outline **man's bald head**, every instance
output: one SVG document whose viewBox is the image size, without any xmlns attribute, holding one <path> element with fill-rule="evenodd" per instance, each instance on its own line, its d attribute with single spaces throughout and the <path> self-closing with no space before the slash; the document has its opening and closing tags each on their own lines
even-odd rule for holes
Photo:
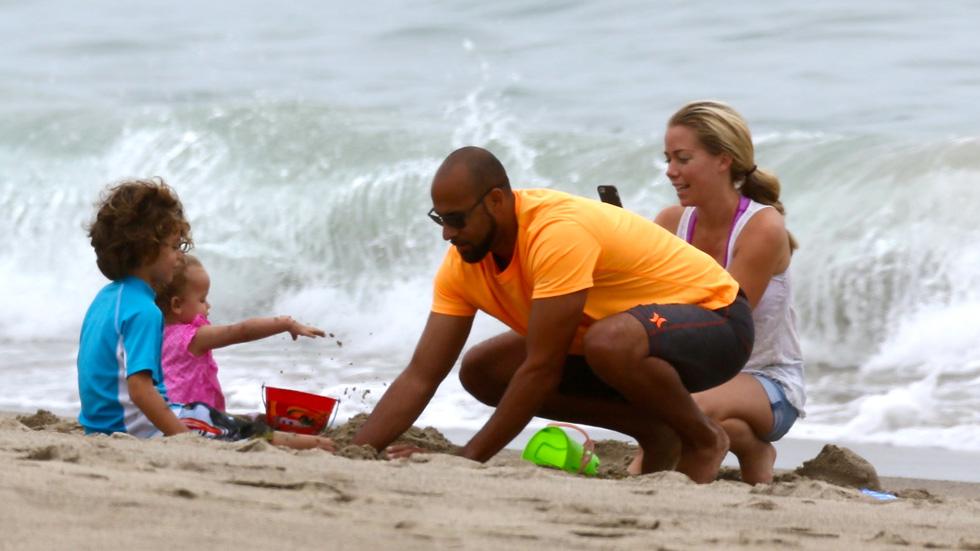
<svg viewBox="0 0 980 551">
<path fill-rule="evenodd" d="M 465 180 L 472 186 L 471 193 L 477 195 L 482 194 L 493 188 L 499 187 L 505 190 L 510 190 L 510 185 L 508 177 L 502 164 L 490 151 L 476 146 L 466 146 L 453 151 L 443 162 L 437 171 L 433 181 L 434 184 L 451 175 L 459 175 L 463 170 L 466 176 Z"/>
</svg>

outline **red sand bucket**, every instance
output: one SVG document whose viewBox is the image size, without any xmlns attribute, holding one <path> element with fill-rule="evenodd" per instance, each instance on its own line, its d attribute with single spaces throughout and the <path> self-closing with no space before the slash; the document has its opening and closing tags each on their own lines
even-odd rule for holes
<svg viewBox="0 0 980 551">
<path fill-rule="evenodd" d="M 266 421 L 272 429 L 302 434 L 318 434 L 324 430 L 332 420 L 331 413 L 336 414 L 335 407 L 338 401 L 334 398 L 293 390 L 264 386 L 264 398 L 266 409 Z"/>
</svg>

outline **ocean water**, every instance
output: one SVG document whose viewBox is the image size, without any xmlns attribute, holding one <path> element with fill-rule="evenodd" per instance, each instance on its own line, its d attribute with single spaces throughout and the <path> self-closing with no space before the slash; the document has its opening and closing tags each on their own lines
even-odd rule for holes
<svg viewBox="0 0 980 551">
<path fill-rule="evenodd" d="M 980 225 L 980 133 L 980 42 L 974 37 L 980 4 L 962 1 L 923 11 L 919 2 L 826 2 L 810 5 L 777 5 L 757 0 L 722 6 L 693 2 L 432 1 L 325 3 L 210 2 L 203 5 L 54 1 L 0 2 L 0 327 L 0 410 L 52 409 L 67 415 L 78 411 L 74 358 L 79 325 L 92 296 L 104 283 L 84 234 L 95 201 L 107 184 L 132 176 L 162 176 L 178 190 L 192 224 L 197 253 L 212 275 L 212 322 L 231 322 L 252 316 L 290 314 L 333 333 L 332 338 L 294 343 L 282 336 L 215 352 L 231 410 L 261 409 L 261 384 L 334 394 L 343 398 L 342 417 L 370 409 L 409 358 L 429 310 L 431 278 L 447 245 L 426 215 L 430 177 L 446 153 L 464 144 L 484 145 L 501 157 L 516 187 L 550 187 L 593 197 L 598 184 L 616 184 L 627 207 L 650 217 L 675 200 L 664 173 L 662 134 L 667 117 L 687 100 L 724 99 L 741 111 L 754 130 L 758 164 L 780 175 L 790 228 L 801 243 L 792 267 L 807 365 L 808 415 L 789 436 L 980 450 Z M 491 411 L 470 398 L 451 374 L 419 422 L 449 429 L 477 429 Z M 501 324 L 480 315 L 469 344 L 503 330 Z"/>
</svg>

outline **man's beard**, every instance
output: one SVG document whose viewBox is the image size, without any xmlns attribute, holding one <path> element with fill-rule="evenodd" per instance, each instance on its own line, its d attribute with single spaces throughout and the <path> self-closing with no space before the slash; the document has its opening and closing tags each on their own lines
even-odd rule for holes
<svg viewBox="0 0 980 551">
<path fill-rule="evenodd" d="M 497 232 L 497 227 L 495 219 L 489 215 L 490 227 L 484 239 L 478 243 L 473 245 L 466 253 L 459 251 L 463 260 L 468 263 L 478 263 L 489 253 Z"/>
</svg>

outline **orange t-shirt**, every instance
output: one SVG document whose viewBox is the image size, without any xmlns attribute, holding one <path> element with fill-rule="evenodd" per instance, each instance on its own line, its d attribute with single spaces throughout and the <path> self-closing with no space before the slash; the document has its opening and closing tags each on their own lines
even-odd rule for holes
<svg viewBox="0 0 980 551">
<path fill-rule="evenodd" d="M 563 295 L 589 289 L 582 319 L 570 352 L 581 353 L 582 336 L 593 322 L 642 304 L 691 304 L 714 310 L 731 304 L 737 296 L 738 284 L 714 259 L 653 222 L 622 208 L 552 190 L 514 190 L 518 228 L 516 247 L 509 265 L 501 272 L 490 254 L 478 263 L 466 263 L 454 247 L 450 247 L 435 278 L 432 312 L 457 316 L 473 316 L 479 309 L 496 318 L 521 335 L 526 335 L 532 300 Z"/>
</svg>

